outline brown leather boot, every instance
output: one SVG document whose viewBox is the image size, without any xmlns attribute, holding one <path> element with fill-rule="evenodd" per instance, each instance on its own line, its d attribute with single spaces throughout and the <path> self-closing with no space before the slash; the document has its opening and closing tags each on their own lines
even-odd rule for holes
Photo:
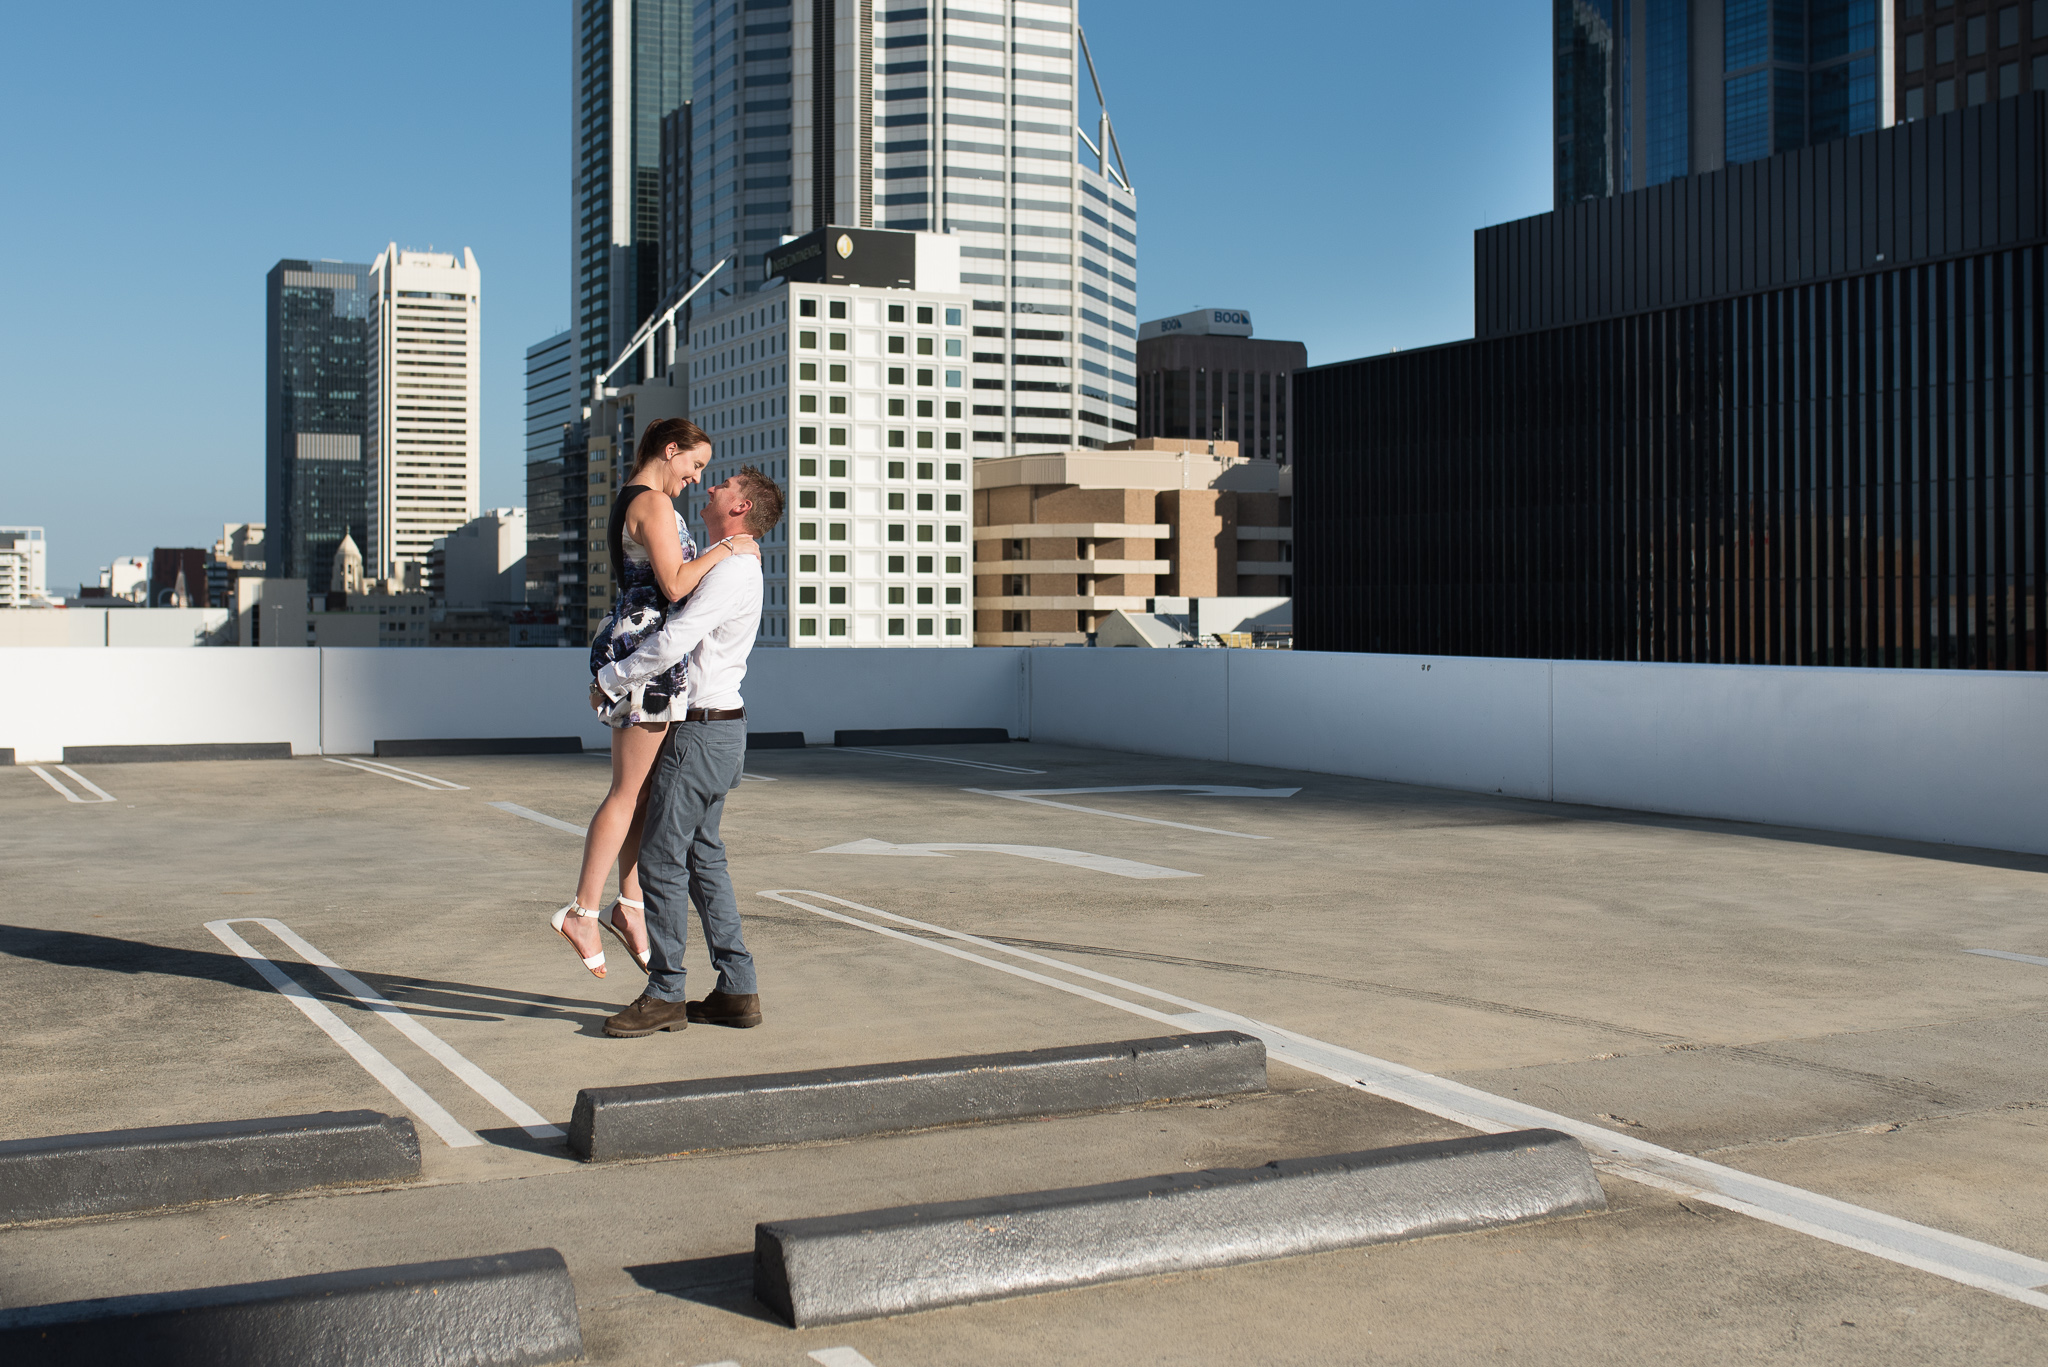
<svg viewBox="0 0 2048 1367">
<path fill-rule="evenodd" d="M 693 1023 L 722 1025 L 737 1028 L 751 1028 L 759 1025 L 762 1020 L 758 994 L 728 994 L 715 989 L 704 999 L 687 1003 L 687 1019 Z"/>
<path fill-rule="evenodd" d="M 603 1027 L 605 1035 L 621 1038 L 635 1038 L 647 1036 L 660 1031 L 681 1031 L 685 1029 L 689 1010 L 684 1003 L 666 1001 L 644 993 L 623 1011 L 607 1019 Z"/>
</svg>

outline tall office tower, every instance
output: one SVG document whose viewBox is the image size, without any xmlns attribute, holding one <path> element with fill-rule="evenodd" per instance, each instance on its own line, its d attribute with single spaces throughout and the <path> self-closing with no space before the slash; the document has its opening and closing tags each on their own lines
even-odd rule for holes
<svg viewBox="0 0 2048 1367">
<path fill-rule="evenodd" d="M 580 414 L 580 397 L 576 389 L 573 332 L 565 330 L 527 349 L 525 403 L 526 429 L 526 602 L 536 607 L 559 608 L 560 569 L 564 550 L 581 551 L 583 540 L 580 529 L 565 526 L 563 440 Z M 565 533 L 575 532 L 574 545 L 565 545 Z"/>
<path fill-rule="evenodd" d="M 1898 118 L 1905 122 L 2032 91 L 2048 90 L 2048 3 L 2017 4 L 2009 0 L 1890 0 L 1897 5 L 1894 31 Z"/>
<path fill-rule="evenodd" d="M 1640 188 L 1891 125 L 1892 119 L 1890 0 L 1552 0 L 1556 207 Z"/>
<path fill-rule="evenodd" d="M 663 118 L 691 99 L 693 0 L 571 0 L 571 173 L 572 315 L 579 394 L 589 394 L 592 374 L 609 366 L 660 301 L 660 145 Z"/>
<path fill-rule="evenodd" d="M 426 565 L 434 540 L 451 533 L 479 514 L 480 270 L 468 248 L 461 255 L 403 250 L 392 243 L 370 267 L 369 418 L 365 458 L 369 511 L 364 556 L 371 578 L 399 577 L 401 564 Z"/>
<path fill-rule="evenodd" d="M 981 0 L 973 10 L 920 6 L 877 11 L 873 0 L 796 0 L 783 6 L 752 1 L 699 22 L 694 63 L 704 77 L 691 111 L 690 266 L 697 273 L 731 262 L 692 309 L 698 318 L 762 287 L 765 255 L 787 237 L 831 226 L 940 232 L 957 236 L 962 263 L 957 283 L 969 298 L 974 348 L 968 358 L 971 455 L 997 456 L 1028 448 L 1096 447 L 1136 432 L 1136 206 L 1072 0 Z"/>
<path fill-rule="evenodd" d="M 1244 456 L 1289 464 L 1293 447 L 1292 374 L 1306 367 L 1306 349 L 1303 343 L 1254 338 L 1251 316 L 1246 310 L 1209 308 L 1148 322 L 1141 327 L 1138 350 L 1139 436 L 1234 442 Z"/>
<path fill-rule="evenodd" d="M 272 577 L 323 581 L 337 545 L 348 532 L 363 538 L 367 521 L 363 445 L 368 419 L 370 266 L 345 261 L 280 260 L 266 276 L 266 541 L 264 573 Z"/>
</svg>

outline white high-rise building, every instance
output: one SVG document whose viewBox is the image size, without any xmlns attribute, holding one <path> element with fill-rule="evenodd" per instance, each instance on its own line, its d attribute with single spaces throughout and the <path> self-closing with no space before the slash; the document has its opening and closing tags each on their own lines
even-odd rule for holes
<svg viewBox="0 0 2048 1367">
<path fill-rule="evenodd" d="M 405 564 L 426 565 L 434 540 L 451 534 L 479 514 L 480 498 L 480 270 L 468 248 L 461 255 L 399 249 L 394 242 L 378 256 L 371 269 L 372 292 L 368 430 L 366 434 L 368 537 L 364 552 L 371 578 L 397 577 Z"/>
<path fill-rule="evenodd" d="M 47 591 L 46 546 L 43 527 L 38 526 L 0 526 L 0 607 L 49 606 Z"/>
<path fill-rule="evenodd" d="M 799 0 L 784 6 L 756 3 L 700 13 L 696 26 L 685 254 L 694 273 L 731 261 L 694 304 L 690 329 L 763 286 L 765 256 L 788 237 L 831 226 L 944 233 L 957 239 L 960 267 L 950 286 L 967 296 L 972 344 L 965 359 L 969 454 L 984 457 L 1102 445 L 1136 434 L 1136 205 L 1072 0 L 976 0 L 970 10 L 936 5 L 882 9 L 869 0 Z"/>
</svg>

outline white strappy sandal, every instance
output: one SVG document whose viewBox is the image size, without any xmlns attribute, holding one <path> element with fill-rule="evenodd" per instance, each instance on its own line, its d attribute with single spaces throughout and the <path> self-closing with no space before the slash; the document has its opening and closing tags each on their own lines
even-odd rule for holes
<svg viewBox="0 0 2048 1367">
<path fill-rule="evenodd" d="M 556 911 L 551 918 L 551 927 L 576 949 L 585 968 L 598 978 L 606 977 L 605 955 L 602 949 L 593 955 L 583 956 L 579 948 L 565 930 L 565 923 L 572 914 L 578 917 L 603 919 L 598 911 L 584 908 L 572 901 L 572 903 Z"/>
<path fill-rule="evenodd" d="M 612 934 L 635 960 L 643 971 L 650 970 L 651 954 L 651 941 L 649 949 L 637 951 L 633 950 L 629 940 L 614 915 L 618 906 L 623 905 L 641 911 L 644 919 L 645 902 L 620 896 L 615 899 L 613 906 L 597 914 L 600 925 Z"/>
</svg>

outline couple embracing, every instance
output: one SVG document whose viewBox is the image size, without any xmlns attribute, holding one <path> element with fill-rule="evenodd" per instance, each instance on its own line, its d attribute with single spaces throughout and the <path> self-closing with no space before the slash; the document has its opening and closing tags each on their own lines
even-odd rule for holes
<svg viewBox="0 0 2048 1367">
<path fill-rule="evenodd" d="M 607 1036 L 630 1038 L 683 1029 L 688 1022 L 751 1028 L 762 1020 L 753 959 L 745 944 L 719 829 L 725 796 L 739 782 L 746 751 L 746 719 L 740 687 L 758 628 L 763 596 L 759 541 L 782 517 L 784 494 L 770 478 L 749 466 L 709 490 L 701 516 L 710 544 L 700 551 L 672 500 L 700 479 L 714 449 L 700 428 L 681 418 L 650 423 L 638 443 L 633 471 L 612 502 L 607 538 L 617 602 L 592 636 L 590 701 L 613 731 L 611 787 L 590 823 L 575 899 L 553 915 L 552 924 L 595 977 L 607 974 L 600 927 L 614 936 L 649 978 L 645 992 L 603 1025 Z M 703 999 L 686 1001 L 684 957 L 689 905 L 694 900 L 719 982 Z M 610 908 L 601 907 L 606 874 L 616 860 L 619 892 Z"/>
</svg>

